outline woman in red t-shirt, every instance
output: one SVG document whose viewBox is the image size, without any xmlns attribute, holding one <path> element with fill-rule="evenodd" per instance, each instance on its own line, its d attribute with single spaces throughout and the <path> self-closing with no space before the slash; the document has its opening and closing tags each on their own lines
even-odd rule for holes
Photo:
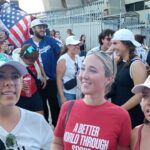
<svg viewBox="0 0 150 150">
<path fill-rule="evenodd" d="M 129 115 L 127 111 L 122 108 L 111 103 L 105 99 L 105 95 L 109 90 L 114 78 L 115 73 L 115 65 L 109 55 L 104 52 L 98 52 L 88 53 L 83 63 L 79 74 L 79 78 L 81 82 L 81 89 L 84 95 L 85 95 L 83 99 L 75 101 L 74 103 L 70 102 L 70 101 L 63 104 L 59 117 L 57 125 L 55 129 L 54 136 L 55 134 L 54 141 L 51 148 L 54 150 L 118 150 L 116 149 L 123 150 L 129 150 L 130 139 L 131 127 L 131 123 Z"/>
<path fill-rule="evenodd" d="M 15 59 L 18 57 L 15 55 L 19 55 L 18 61 L 25 66 L 26 66 L 27 69 L 29 74 L 26 74 L 23 78 L 23 90 L 22 90 L 20 98 L 17 104 L 19 106 L 28 110 L 37 112 L 41 114 L 43 114 L 43 104 L 42 99 L 39 93 L 37 86 L 37 78 L 40 83 L 41 80 L 41 88 L 44 88 L 46 85 L 46 76 L 44 71 L 38 59 L 39 55 L 39 54 L 38 50 L 31 45 L 25 45 L 20 49 L 18 49 L 13 52 L 13 58 Z"/>
</svg>

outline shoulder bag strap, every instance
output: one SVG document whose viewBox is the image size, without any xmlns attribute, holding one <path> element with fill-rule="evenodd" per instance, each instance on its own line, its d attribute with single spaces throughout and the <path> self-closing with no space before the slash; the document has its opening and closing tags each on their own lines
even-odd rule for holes
<svg viewBox="0 0 150 150">
<path fill-rule="evenodd" d="M 37 80 L 37 78 L 28 67 L 26 67 L 28 71 L 29 74 L 36 80 Z"/>
<path fill-rule="evenodd" d="M 68 122 L 69 116 L 71 112 L 73 106 L 75 102 L 76 101 L 70 101 L 70 103 L 67 110 L 65 120 L 65 128 L 67 123 Z"/>
</svg>

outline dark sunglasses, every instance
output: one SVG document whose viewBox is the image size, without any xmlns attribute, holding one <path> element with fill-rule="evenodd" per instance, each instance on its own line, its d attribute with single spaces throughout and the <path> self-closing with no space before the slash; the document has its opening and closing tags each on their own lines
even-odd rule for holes
<svg viewBox="0 0 150 150">
<path fill-rule="evenodd" d="M 111 41 L 111 38 L 104 38 L 108 41 Z"/>
<path fill-rule="evenodd" d="M 13 147 L 17 146 L 17 141 L 15 136 L 14 135 L 10 133 L 11 134 L 8 134 L 6 138 L 6 142 L 5 142 L 7 147 L 10 148 L 8 147 Z"/>
<path fill-rule="evenodd" d="M 74 74 L 77 74 L 79 70 L 79 67 L 77 63 L 75 63 L 75 65 L 76 73 Z"/>
</svg>

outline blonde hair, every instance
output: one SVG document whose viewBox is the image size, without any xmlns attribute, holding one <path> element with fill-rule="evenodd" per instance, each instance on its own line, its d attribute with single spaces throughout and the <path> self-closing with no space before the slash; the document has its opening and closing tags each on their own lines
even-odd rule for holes
<svg viewBox="0 0 150 150">
<path fill-rule="evenodd" d="M 90 52 L 86 55 L 89 56 L 87 55 L 92 55 L 92 54 L 96 56 L 98 57 L 96 58 L 99 58 L 102 63 L 103 63 L 105 72 L 105 77 L 112 77 L 112 82 L 109 83 L 106 87 L 106 94 L 109 92 L 112 84 L 116 75 L 117 70 L 117 66 L 116 65 L 115 60 L 111 59 L 110 55 L 105 52 L 101 51 L 97 51 L 95 52 Z"/>
</svg>

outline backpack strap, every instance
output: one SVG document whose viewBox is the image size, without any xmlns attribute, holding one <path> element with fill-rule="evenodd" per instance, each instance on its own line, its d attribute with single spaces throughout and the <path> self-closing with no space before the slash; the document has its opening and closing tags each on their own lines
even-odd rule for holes
<svg viewBox="0 0 150 150">
<path fill-rule="evenodd" d="M 65 127 L 66 127 L 69 117 L 70 114 L 73 106 L 75 102 L 76 101 L 70 101 L 66 114 L 65 121 Z"/>
<path fill-rule="evenodd" d="M 30 75 L 36 80 L 37 80 L 37 78 L 27 66 L 26 68 L 27 70 Z"/>
</svg>

